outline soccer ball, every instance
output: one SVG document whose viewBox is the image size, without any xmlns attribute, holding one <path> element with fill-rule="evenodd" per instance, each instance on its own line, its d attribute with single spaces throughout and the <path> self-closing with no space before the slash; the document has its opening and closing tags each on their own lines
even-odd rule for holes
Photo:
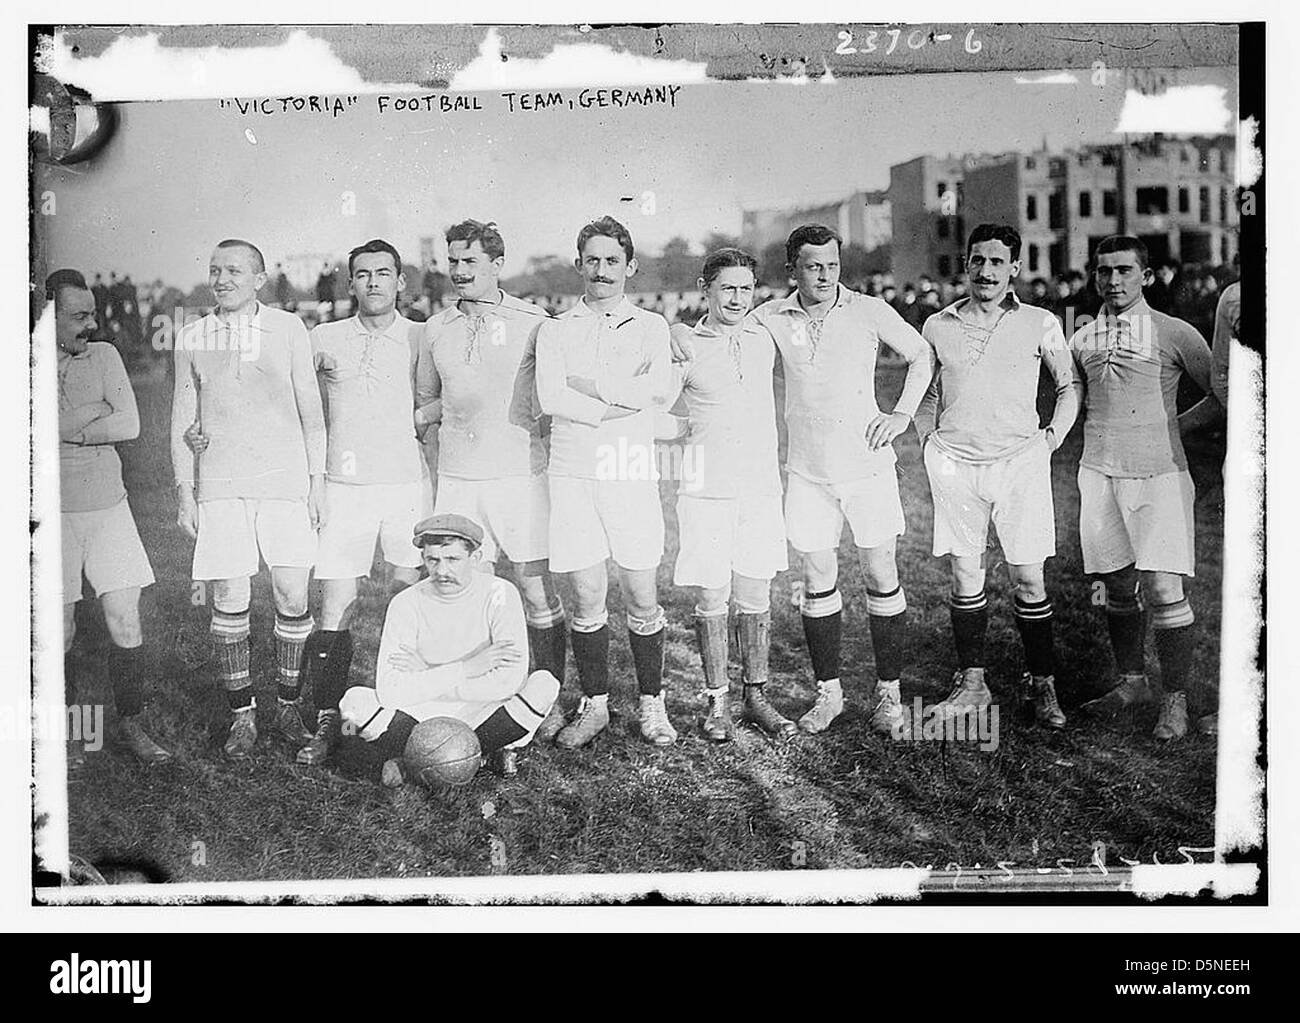
<svg viewBox="0 0 1300 1023">
<path fill-rule="evenodd" d="M 409 774 L 425 787 L 457 787 L 470 784 L 481 765 L 481 747 L 476 733 L 464 722 L 451 717 L 435 717 L 421 722 L 412 730 L 404 751 L 403 760 Z"/>
</svg>

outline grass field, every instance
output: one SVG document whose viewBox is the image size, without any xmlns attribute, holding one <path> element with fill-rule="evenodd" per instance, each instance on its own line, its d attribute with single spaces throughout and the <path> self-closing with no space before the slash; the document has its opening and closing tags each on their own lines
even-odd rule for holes
<svg viewBox="0 0 1300 1023">
<path fill-rule="evenodd" d="M 667 678 L 669 712 L 683 736 L 675 747 L 658 751 L 638 741 L 630 656 L 620 628 L 612 645 L 614 725 L 590 748 L 570 753 L 539 746 L 525 753 L 518 776 L 507 781 L 483 771 L 469 787 L 446 794 L 378 786 L 378 763 L 359 741 L 350 743 L 331 770 L 300 769 L 269 728 L 274 691 L 269 584 L 265 572 L 254 581 L 252 665 L 265 735 L 251 761 L 233 766 L 220 756 L 229 715 L 207 654 L 208 608 L 191 604 L 190 543 L 175 525 L 166 440 L 171 389 L 161 375 L 136 379 L 143 426 L 140 439 L 122 448 L 131 503 L 158 580 L 144 596 L 145 641 L 157 660 L 150 714 L 157 737 L 179 755 L 170 765 L 147 771 L 110 746 L 91 756 L 69 787 L 71 849 L 96 864 L 128 864 L 157 881 L 216 881 L 461 875 L 848 868 L 1013 862 L 1025 867 L 1088 862 L 1095 841 L 1129 860 L 1178 860 L 1177 847 L 1213 845 L 1216 743 L 1196 735 L 1169 746 L 1150 738 L 1151 716 L 1108 728 L 1073 715 L 1064 733 L 1050 734 L 1016 723 L 1009 700 L 1022 657 L 998 550 L 990 553 L 990 683 L 1004 698 L 999 746 L 986 753 L 972 743 L 897 742 L 869 731 L 862 702 L 874 674 L 862 584 L 847 535 L 840 555 L 846 604 L 844 661 L 848 711 L 826 735 L 776 744 L 745 728 L 725 747 L 703 740 L 695 726 L 704 708 L 687 594 L 670 586 L 676 532 L 669 484 L 663 489 L 670 544 L 660 572 L 661 599 L 668 611 Z M 931 498 L 913 431 L 897 442 L 908 531 L 898 548 L 912 631 L 902 697 L 944 697 L 953 671 L 946 563 L 930 556 Z M 1080 570 L 1074 475 L 1082 439 L 1077 428 L 1053 460 L 1059 556 L 1048 563 L 1048 589 L 1055 602 L 1060 697 L 1067 713 L 1106 687 L 1113 671 L 1101 613 Z M 1197 487 L 1198 576 L 1188 588 L 1200 628 L 1194 671 L 1198 680 L 1218 677 L 1223 435 L 1207 434 L 1188 443 Z M 789 600 L 791 572 L 773 584 L 772 701 L 795 717 L 811 702 L 811 679 L 797 611 Z M 96 603 L 83 601 L 78 610 L 83 699 L 109 700 L 102 655 L 107 641 Z M 352 680 L 371 682 L 386 589 L 378 581 L 364 586 Z M 879 387 L 886 408 L 901 387 L 901 371 L 882 366 Z M 577 702 L 576 678 L 571 662 L 563 702 Z"/>
</svg>

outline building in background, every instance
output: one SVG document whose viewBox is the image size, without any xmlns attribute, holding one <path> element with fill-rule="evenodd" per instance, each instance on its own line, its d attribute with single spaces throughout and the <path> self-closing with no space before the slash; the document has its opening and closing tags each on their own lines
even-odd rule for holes
<svg viewBox="0 0 1300 1023">
<path fill-rule="evenodd" d="M 925 155 L 891 166 L 888 191 L 859 191 L 838 202 L 791 210 L 742 211 L 742 241 L 758 253 L 801 223 L 824 223 L 868 249 L 890 242 L 893 279 L 900 288 L 927 276 L 937 281 L 951 280 L 964 272 L 966 233 L 983 221 L 1011 224 L 1022 234 L 1022 278 L 1051 277 L 1073 270 L 1086 271 L 1090 255 L 1102 238 L 1117 233 L 1135 234 L 1146 242 L 1154 266 L 1167 258 L 1188 265 L 1229 265 L 1237 253 L 1236 161 L 1233 135 L 1178 138 L 1156 135 L 1131 138 L 1127 144 L 1096 144 L 1055 153 L 1043 145 L 1034 151 L 997 154 Z"/>
</svg>

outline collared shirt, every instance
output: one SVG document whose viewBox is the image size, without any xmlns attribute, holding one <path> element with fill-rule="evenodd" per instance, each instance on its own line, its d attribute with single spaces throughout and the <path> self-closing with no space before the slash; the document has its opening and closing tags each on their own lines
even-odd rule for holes
<svg viewBox="0 0 1300 1023">
<path fill-rule="evenodd" d="M 1096 320 L 1080 328 L 1069 341 L 1076 366 L 1076 387 L 1082 391 L 1081 404 L 1084 414 L 1084 448 L 1080 464 L 1107 475 L 1122 478 L 1143 478 L 1183 470 L 1188 467 L 1177 423 L 1177 394 L 1181 377 L 1186 372 L 1201 389 L 1209 393 L 1211 357 L 1207 343 L 1189 323 L 1153 310 L 1143 299 L 1116 317 L 1103 309 Z"/>
<path fill-rule="evenodd" d="M 421 478 L 422 459 L 414 428 L 414 381 L 421 326 L 397 314 L 387 328 L 371 333 L 356 315 L 344 320 L 320 323 L 310 334 L 315 369 L 324 383 L 327 401 L 327 438 L 326 471 L 331 481 L 347 484 L 393 484 L 417 481 Z"/>
<path fill-rule="evenodd" d="M 672 326 L 672 332 L 689 335 L 695 357 L 686 365 L 674 366 L 674 375 L 690 423 L 683 453 L 680 494 L 706 498 L 730 498 L 781 494 L 773 376 L 776 353 L 772 335 L 750 316 L 734 327 L 714 326 L 706 315 L 693 327 L 680 323 Z"/>
<path fill-rule="evenodd" d="M 308 333 L 298 315 L 259 304 L 253 316 L 226 325 L 213 313 L 187 326 L 177 338 L 174 354 L 175 372 L 171 433 L 173 467 L 177 482 L 194 483 L 198 465 L 197 500 L 235 498 L 292 500 L 306 498 L 310 476 L 325 473 L 325 426 Z M 184 432 L 198 421 L 210 444 L 197 460 L 185 442 Z"/>
<path fill-rule="evenodd" d="M 1226 410 L 1228 400 L 1228 381 L 1230 353 L 1234 340 L 1239 340 L 1240 318 L 1240 282 L 1234 282 L 1225 288 L 1217 304 L 1212 344 L 1212 387 L 1215 397 Z"/>
<path fill-rule="evenodd" d="M 549 470 L 554 475 L 594 479 L 658 479 L 655 463 L 655 411 L 663 407 L 672 386 L 671 352 L 668 325 L 662 316 L 637 308 L 625 296 L 615 308 L 605 313 L 594 311 L 583 299 L 561 317 L 543 323 L 537 339 L 537 390 L 542 411 L 553 417 Z M 569 385 L 570 376 L 592 381 L 598 396 L 593 397 Z M 604 419 L 606 412 L 614 405 L 637 411 L 618 418 Z"/>
<path fill-rule="evenodd" d="M 892 444 L 873 452 L 864 438 L 867 427 L 880 413 L 875 392 L 875 373 L 878 347 L 882 341 L 909 362 L 905 384 L 894 411 L 913 416 L 932 377 L 928 344 L 885 300 L 856 293 L 840 285 L 833 305 L 820 322 L 813 320 L 799 303 L 797 290 L 786 299 L 765 303 L 751 314 L 771 333 L 780 352 L 785 380 L 785 413 L 788 432 L 787 468 L 815 483 L 841 483 L 873 475 L 883 463 L 892 464 L 896 459 Z"/>
<path fill-rule="evenodd" d="M 466 314 L 457 303 L 439 313 L 427 322 L 417 370 L 417 399 L 420 409 L 429 409 L 439 401 L 441 420 L 438 432 L 437 474 L 466 479 L 487 479 L 532 475 L 545 471 L 546 455 L 541 433 L 535 383 L 536 339 L 539 326 L 548 318 L 544 309 L 501 291 L 501 302 L 480 313 Z"/>
<path fill-rule="evenodd" d="M 1077 414 L 1077 398 L 1073 385 L 1072 358 L 1057 318 L 1045 309 L 1023 303 L 1009 290 L 1001 305 L 1002 315 L 991 328 L 976 322 L 969 316 L 971 299 L 960 299 L 926 320 L 921 333 L 932 348 L 936 362 L 933 379 L 915 419 L 920 436 L 931 435 L 937 447 L 952 458 L 978 465 L 1011 458 L 1033 443 L 1040 433 L 1037 398 L 1040 368 L 1046 366 L 1055 381 L 1055 406 L 1050 426 L 1053 449 L 1063 441 Z"/>
<path fill-rule="evenodd" d="M 113 507 L 126 497 L 120 460 L 114 443 L 135 439 L 139 432 L 139 418 L 134 393 L 120 356 L 112 343 L 91 341 L 83 352 L 75 356 L 60 350 L 57 360 L 60 435 L 71 439 L 60 441 L 61 510 L 65 512 L 95 511 Z"/>
<path fill-rule="evenodd" d="M 528 639 L 521 597 L 512 583 L 476 570 L 467 588 L 453 597 L 441 596 L 428 578 L 409 587 L 393 597 L 387 608 L 376 665 L 376 693 L 382 706 L 405 711 L 420 721 L 435 716 L 453 717 L 475 727 L 524 686 L 528 673 Z M 466 677 L 465 660 L 497 643 L 513 645 L 521 657 L 475 678 Z M 416 653 L 430 667 L 414 671 L 396 670 L 389 662 L 389 656 L 401 650 Z"/>
</svg>

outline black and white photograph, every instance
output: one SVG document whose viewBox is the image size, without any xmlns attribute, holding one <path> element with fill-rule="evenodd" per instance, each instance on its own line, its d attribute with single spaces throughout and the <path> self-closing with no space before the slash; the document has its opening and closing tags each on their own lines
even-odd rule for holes
<svg viewBox="0 0 1300 1023">
<path fill-rule="evenodd" d="M 33 901 L 39 905 L 240 903 L 817 905 L 1097 899 L 1132 907 L 1265 901 L 1263 25 L 895 22 L 868 24 L 43 26 L 30 30 L 31 682 Z"/>
</svg>

